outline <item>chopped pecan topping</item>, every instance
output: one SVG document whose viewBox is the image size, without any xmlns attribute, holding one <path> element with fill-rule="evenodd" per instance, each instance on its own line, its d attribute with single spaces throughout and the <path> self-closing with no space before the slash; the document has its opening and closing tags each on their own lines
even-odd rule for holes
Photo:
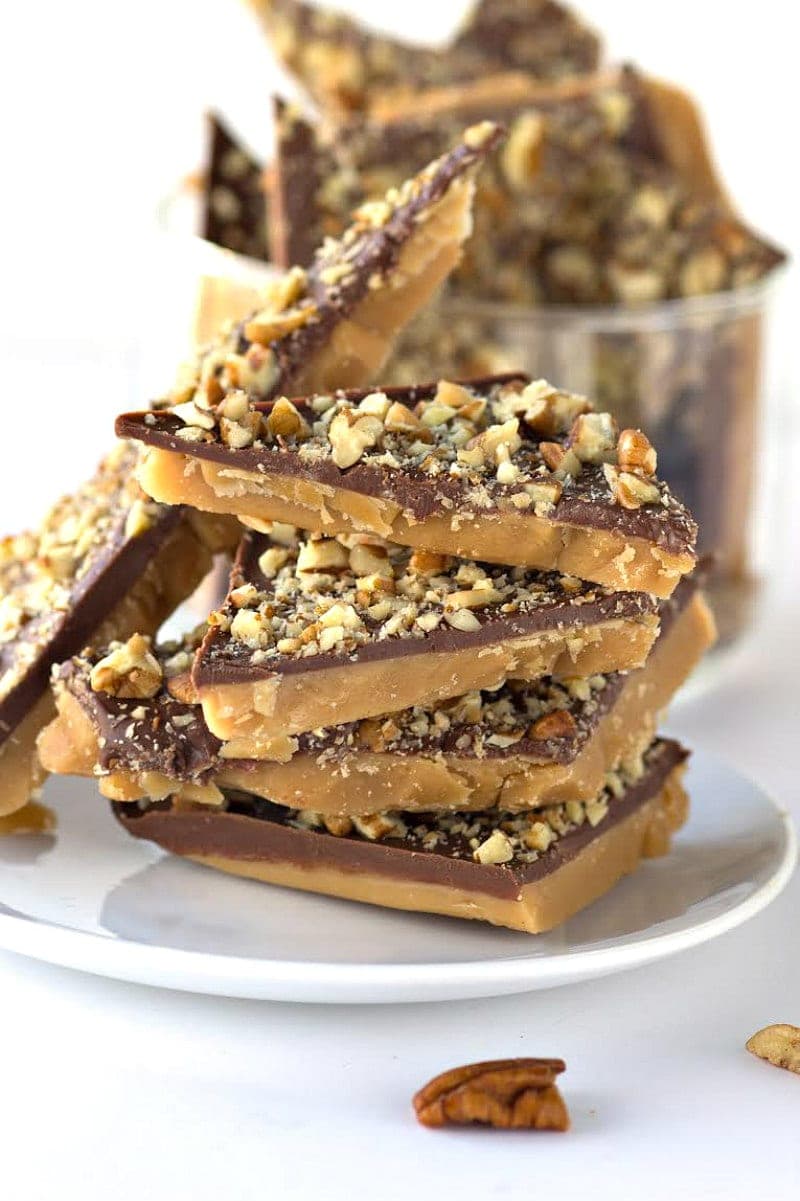
<svg viewBox="0 0 800 1201">
<path fill-rule="evenodd" d="M 531 1129 L 567 1131 L 570 1123 L 567 1109 L 555 1084 L 556 1077 L 566 1066 L 561 1059 L 519 1058 L 478 1063 L 450 1070 L 436 1077 L 415 1095 L 413 1102 L 418 1121 L 429 1127 L 478 1124 L 508 1129 Z"/>
<path fill-rule="evenodd" d="M 621 471 L 641 474 L 651 476 L 655 474 L 657 465 L 657 453 L 642 430 L 626 429 L 620 432 L 617 444 L 617 462 Z"/>
<path fill-rule="evenodd" d="M 163 679 L 162 666 L 151 650 L 151 638 L 135 634 L 124 643 L 112 643 L 108 654 L 93 666 L 90 676 L 90 683 L 93 690 L 122 698 L 153 698 L 160 690 Z"/>
<path fill-rule="evenodd" d="M 626 509 L 637 509 L 646 504 L 657 504 L 662 496 L 657 485 L 644 479 L 640 476 L 631 472 L 623 471 L 608 463 L 603 463 L 603 470 L 614 500 Z"/>
</svg>

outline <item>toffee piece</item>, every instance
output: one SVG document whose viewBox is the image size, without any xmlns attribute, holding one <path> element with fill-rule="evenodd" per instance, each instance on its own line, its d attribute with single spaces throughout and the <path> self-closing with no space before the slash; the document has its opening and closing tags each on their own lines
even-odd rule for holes
<svg viewBox="0 0 800 1201">
<path fill-rule="evenodd" d="M 291 393 L 365 385 L 381 367 L 399 331 L 428 300 L 458 261 L 463 241 L 470 234 L 474 177 L 484 157 L 503 137 L 499 126 L 486 122 L 466 130 L 456 145 L 385 198 L 359 208 L 342 239 L 325 241 L 308 270 L 294 267 L 266 288 L 261 306 L 246 319 L 225 325 L 216 339 L 181 370 L 172 389 L 154 407 L 172 406 L 181 419 L 184 449 L 208 440 L 216 427 L 226 444 L 242 449 L 255 442 L 259 425 L 251 410 L 252 402 Z M 157 426 L 156 413 L 139 413 L 134 425 Z"/>
<path fill-rule="evenodd" d="M 287 533 L 284 546 L 272 537 L 245 535 L 235 562 L 227 604 L 211 617 L 209 630 L 191 671 L 210 731 L 229 744 L 224 754 L 238 758 L 284 758 L 287 737 L 325 726 L 393 712 L 412 704 L 426 705 L 479 688 L 496 688 L 509 678 L 531 680 L 547 674 L 572 676 L 642 666 L 658 631 L 657 601 L 647 593 L 615 591 L 567 576 L 451 559 L 390 544 L 314 537 L 295 545 Z"/>
<path fill-rule="evenodd" d="M 370 30 L 341 12 L 296 0 L 251 0 L 280 60 L 301 83 L 324 112 L 335 117 L 368 109 L 387 92 L 405 95 L 422 86 L 467 80 L 493 72 L 515 70 L 547 80 L 594 69 L 601 49 L 598 36 L 564 6 L 551 0 L 478 0 L 445 48 L 417 46 Z"/>
<path fill-rule="evenodd" d="M 632 673 L 506 685 L 495 692 L 474 692 L 426 710 L 418 706 L 384 717 L 299 735 L 295 752 L 287 762 L 232 760 L 221 755 L 222 743 L 208 731 L 185 675 L 200 641 L 197 630 L 179 644 L 156 648 L 163 675 L 155 695 L 146 701 L 108 692 L 96 669 L 108 651 L 77 657 L 57 670 L 55 688 L 59 716 L 40 739 L 40 755 L 50 771 L 96 776 L 102 794 L 117 801 L 168 797 L 219 806 L 226 790 L 236 789 L 294 808 L 313 796 L 315 809 L 327 818 L 373 814 L 390 796 L 394 807 L 403 810 L 517 810 L 593 798 L 602 789 L 606 774 L 641 755 L 652 740 L 660 714 L 713 639 L 713 622 L 692 578 L 660 606 L 661 633 L 644 667 Z"/>
<path fill-rule="evenodd" d="M 502 149 L 490 159 L 479 183 L 475 209 L 476 230 L 449 288 L 455 298 L 516 304 L 614 304 L 629 305 L 727 290 L 754 282 L 783 261 L 784 255 L 744 224 L 733 209 L 717 176 L 697 107 L 685 92 L 627 67 L 546 85 L 512 75 L 418 93 L 400 104 L 385 104 L 382 115 L 347 123 L 333 131 L 315 126 L 292 109 L 277 122 L 276 167 L 269 180 L 271 203 L 281 208 L 282 222 L 269 230 L 274 260 L 284 264 L 289 246 L 303 263 L 320 228 L 336 234 L 358 200 L 399 182 L 411 165 L 439 153 L 468 121 L 489 117 L 508 127 L 508 137 Z"/>
<path fill-rule="evenodd" d="M 268 259 L 266 206 L 262 167 L 234 137 L 223 121 L 215 114 L 207 114 L 208 139 L 207 164 L 203 179 L 203 207 L 201 233 L 204 238 L 228 250 L 257 259 Z"/>
<path fill-rule="evenodd" d="M 687 753 L 675 742 L 657 740 L 634 770 L 616 776 L 611 786 L 588 804 L 575 803 L 529 814 L 375 814 L 369 819 L 355 819 L 332 833 L 317 813 L 285 808 L 243 793 L 230 793 L 220 809 L 165 802 L 114 805 L 117 820 L 134 836 L 149 839 L 171 852 L 230 873 L 281 885 L 398 909 L 476 919 L 534 934 L 555 927 L 609 890 L 623 876 L 633 871 L 642 858 L 666 854 L 673 834 L 687 818 L 688 802 L 680 781 Z"/>
<path fill-rule="evenodd" d="M 0 754 L 4 782 L 0 814 L 21 808 L 44 779 L 35 751 L 36 735 L 55 713 L 48 687 L 52 665 L 74 654 L 94 638 L 100 643 L 138 631 L 154 632 L 179 603 L 192 593 L 210 567 L 212 551 L 222 549 L 230 531 L 186 510 L 158 505 L 145 496 L 134 479 L 139 450 L 134 443 L 120 443 L 102 463 L 96 474 L 73 495 L 58 501 L 36 532 L 5 539 L 0 548 Z"/>
<path fill-rule="evenodd" d="M 208 410 L 202 439 L 186 444 L 187 427 L 183 405 L 157 414 L 124 416 L 117 430 L 150 446 L 140 474 L 145 490 L 163 500 L 235 515 L 256 529 L 276 520 L 327 533 L 372 535 L 431 552 L 567 573 L 614 588 L 667 596 L 695 563 L 696 525 L 685 508 L 655 475 L 656 452 L 639 430 L 618 431 L 611 414 L 594 412 L 589 400 L 517 374 L 480 380 L 358 392 L 332 392 L 296 400 L 248 406 L 251 440 L 246 447 L 226 442 L 226 419 Z"/>
</svg>

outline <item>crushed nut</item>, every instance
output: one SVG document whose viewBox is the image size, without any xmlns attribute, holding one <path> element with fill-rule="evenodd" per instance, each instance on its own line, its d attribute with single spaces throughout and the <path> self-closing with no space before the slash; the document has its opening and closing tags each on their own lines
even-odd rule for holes
<svg viewBox="0 0 800 1201">
<path fill-rule="evenodd" d="M 570 433 L 570 446 L 582 463 L 601 464 L 612 460 L 617 440 L 617 430 L 613 417 L 608 413 L 586 413 L 578 416 L 573 423 Z"/>
<path fill-rule="evenodd" d="M 531 725 L 529 732 L 530 737 L 537 740 L 572 738 L 576 732 L 576 725 L 571 713 L 565 709 L 557 709 L 544 715 Z"/>
<path fill-rule="evenodd" d="M 124 643 L 113 643 L 109 653 L 95 664 L 90 673 L 90 685 L 93 690 L 124 698 L 151 698 L 159 691 L 163 678 L 161 665 L 151 650 L 151 638 L 135 634 Z"/>
<path fill-rule="evenodd" d="M 293 438 L 300 438 L 307 435 L 309 431 L 307 424 L 298 410 L 287 398 L 283 397 L 276 400 L 266 420 L 266 424 L 269 431 L 274 437 Z"/>
<path fill-rule="evenodd" d="M 626 429 L 620 432 L 617 444 L 617 463 L 620 470 L 625 472 L 640 473 L 650 476 L 655 474 L 657 463 L 657 455 L 648 438 L 640 430 Z"/>
<path fill-rule="evenodd" d="M 637 509 L 643 505 L 657 503 L 660 499 L 660 493 L 657 485 L 653 484 L 630 472 L 621 471 L 609 463 L 603 463 L 603 470 L 614 500 L 626 509 Z"/>
<path fill-rule="evenodd" d="M 332 458 L 337 467 L 344 469 L 354 465 L 362 456 L 365 450 L 375 446 L 383 435 L 384 427 L 380 419 L 367 415 L 354 420 L 352 411 L 344 409 L 339 411 L 329 424 L 328 437 L 332 450 Z"/>
<path fill-rule="evenodd" d="M 475 861 L 483 865 L 496 865 L 508 862 L 514 858 L 514 849 L 507 835 L 501 829 L 495 829 L 488 838 L 483 841 L 475 850 L 473 854 Z"/>
</svg>

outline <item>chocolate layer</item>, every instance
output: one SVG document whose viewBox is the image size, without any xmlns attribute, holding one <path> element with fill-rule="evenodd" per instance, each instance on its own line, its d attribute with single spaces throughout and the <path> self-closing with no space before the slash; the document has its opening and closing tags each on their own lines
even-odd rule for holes
<svg viewBox="0 0 800 1201">
<path fill-rule="evenodd" d="M 238 794 L 230 796 L 226 811 L 171 809 L 167 802 L 141 810 L 132 805 L 114 804 L 112 809 L 123 826 L 134 836 L 151 840 L 173 853 L 186 856 L 215 856 L 246 860 L 282 861 L 309 868 L 328 867 L 355 873 L 376 873 L 407 881 L 473 890 L 501 898 L 515 899 L 522 887 L 547 877 L 584 850 L 593 840 L 658 794 L 670 773 L 687 758 L 688 753 L 674 741 L 660 740 L 652 745 L 642 777 L 628 786 L 622 796 L 609 800 L 607 815 L 594 827 L 587 822 L 558 839 L 530 863 L 476 864 L 470 842 L 458 835 L 439 840 L 433 850 L 411 837 L 371 841 L 355 832 L 343 837 L 296 827 L 297 812 L 261 799 Z M 420 826 L 421 815 L 413 814 L 413 822 Z"/>
<path fill-rule="evenodd" d="M 180 433 L 182 420 L 166 411 L 157 414 L 128 414 L 117 419 L 117 433 L 151 446 L 251 472 L 298 478 L 394 502 L 419 522 L 438 514 L 469 511 L 473 482 L 466 476 L 457 477 L 444 472 L 434 477 L 414 466 L 387 466 L 379 448 L 342 471 L 333 461 L 327 439 L 321 441 L 320 453 L 312 456 L 304 451 L 305 443 L 281 438 L 238 449 L 224 445 L 217 431 L 207 441 L 187 443 Z M 547 517 L 552 521 L 615 532 L 650 541 L 672 554 L 692 553 L 697 535 L 696 524 L 684 506 L 661 484 L 659 501 L 632 510 L 615 502 L 601 467 L 585 464 L 579 476 L 569 479 Z M 520 433 L 524 442 L 514 461 L 535 473 L 541 466 L 540 442 L 555 440 L 567 447 L 568 437 L 537 434 L 522 423 Z M 531 382 L 523 373 L 510 373 L 460 382 L 476 395 L 491 397 L 505 386 Z M 411 408 L 419 402 L 432 400 L 438 384 L 428 383 L 412 387 L 386 387 L 380 393 Z M 492 488 L 481 500 L 480 513 L 494 513 L 512 496 L 521 491 L 521 485 L 500 485 L 493 479 L 484 477 L 479 482 Z M 308 398 L 295 398 L 294 405 L 311 426 L 319 418 Z M 374 389 L 336 392 L 335 397 L 355 405 Z M 270 414 L 271 402 L 254 406 L 265 415 Z M 489 400 L 487 424 L 491 424 L 493 400 Z"/>
</svg>

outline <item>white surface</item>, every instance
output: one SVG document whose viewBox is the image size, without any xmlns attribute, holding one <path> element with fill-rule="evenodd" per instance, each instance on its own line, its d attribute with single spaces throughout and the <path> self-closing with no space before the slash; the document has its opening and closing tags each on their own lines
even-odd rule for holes
<svg viewBox="0 0 800 1201">
<path fill-rule="evenodd" d="M 615 1201 L 797 1201 L 799 1176 L 798 1079 L 754 1060 L 742 1049 L 746 1037 L 769 1021 L 800 1022 L 800 959 L 797 952 L 798 875 L 779 900 L 750 924 L 708 945 L 632 973 L 539 994 L 439 1005 L 364 1007 L 308 1007 L 207 998 L 118 984 L 0 954 L 0 1138 L 0 1195 L 18 1201 L 426 1201 L 432 1197 Z M 6 119 L 0 233 L 4 407 L 0 501 L 4 529 L 30 521 L 59 489 L 71 487 L 105 447 L 113 413 L 142 396 L 138 354 L 154 284 L 144 289 L 140 245 L 157 204 L 179 172 L 197 163 L 197 113 L 206 103 L 221 103 L 257 146 L 268 144 L 258 101 L 274 80 L 266 52 L 238 0 L 144 0 L 129 8 L 87 0 L 43 0 L 4 11 L 0 99 Z M 656 7 L 637 0 L 582 0 L 579 7 L 604 27 L 613 50 L 692 86 L 701 95 L 725 176 L 745 215 L 795 252 L 800 248 L 790 115 L 797 105 L 797 12 L 783 0 L 763 0 L 756 8 L 683 0 Z M 671 727 L 693 746 L 721 753 L 800 814 L 797 762 L 798 686 L 796 615 L 800 554 L 796 519 L 782 522 L 786 555 L 756 641 L 742 651 L 717 689 L 678 710 Z M 408 1104 L 414 1090 L 442 1068 L 483 1058 L 536 1053 L 564 1055 L 569 1066 L 562 1083 L 575 1124 L 569 1136 L 440 1135 L 417 1128 Z M 441 33 L 454 3 L 361 3 L 411 31 Z M 788 404 L 794 373 L 796 290 L 785 302 L 780 380 Z M 797 472 L 787 474 L 788 513 L 800 511 Z M 42 473 L 33 479 L 26 452 L 35 434 Z M 793 410 L 781 434 L 799 451 Z M 80 405 L 83 423 L 64 421 L 66 403 Z M 32 397 L 48 419 L 31 428 Z"/>
<path fill-rule="evenodd" d="M 759 789 L 714 756 L 695 754 L 686 779 L 695 810 L 668 857 L 648 862 L 604 898 L 556 930 L 537 938 L 476 923 L 396 912 L 279 889 L 216 874 L 131 838 L 112 820 L 91 782 L 51 779 L 43 797 L 59 820 L 56 835 L 12 836 L 0 841 L 0 947 L 53 963 L 129 981 L 223 996 L 305 1002 L 381 1003 L 462 1000 L 562 986 L 646 964 L 718 937 L 759 913 L 787 884 L 798 856 L 794 831 L 786 813 Z"/>
</svg>

